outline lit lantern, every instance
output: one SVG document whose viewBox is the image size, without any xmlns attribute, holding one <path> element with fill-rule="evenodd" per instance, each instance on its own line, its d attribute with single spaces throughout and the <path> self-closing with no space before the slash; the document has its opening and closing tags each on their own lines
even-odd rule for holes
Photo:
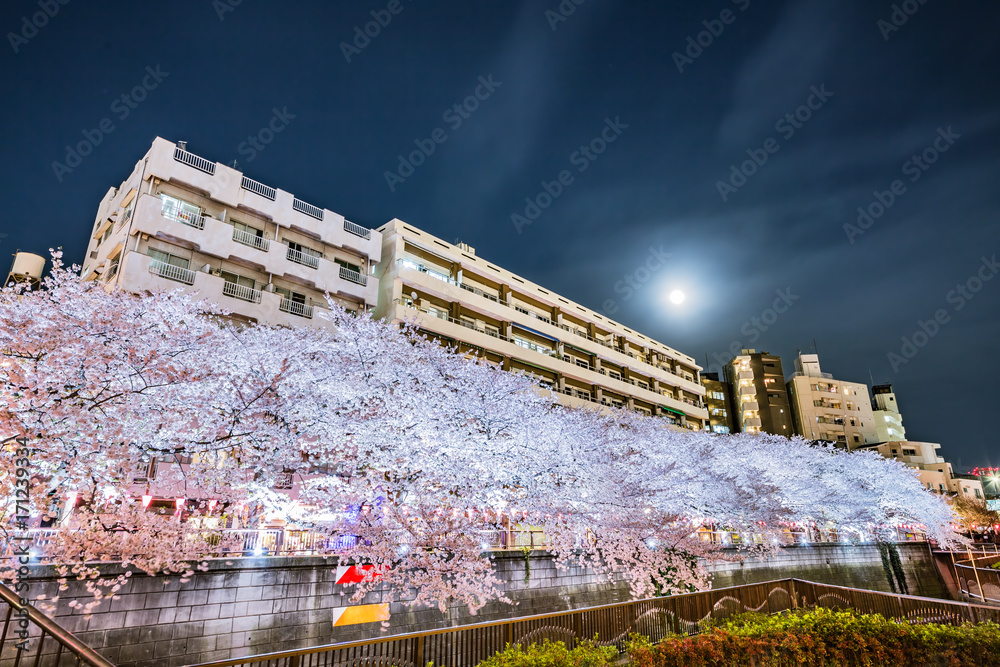
<svg viewBox="0 0 1000 667">
<path fill-rule="evenodd" d="M 218 501 L 215 499 L 210 499 L 208 502 L 208 510 L 210 514 L 212 513 L 217 505 Z"/>
</svg>

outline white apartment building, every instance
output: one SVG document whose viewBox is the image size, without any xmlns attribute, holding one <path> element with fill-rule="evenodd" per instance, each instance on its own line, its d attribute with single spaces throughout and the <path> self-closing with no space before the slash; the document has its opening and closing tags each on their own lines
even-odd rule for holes
<svg viewBox="0 0 1000 667">
<path fill-rule="evenodd" d="M 157 137 L 149 150 L 119 187 L 111 188 L 100 203 L 82 273 L 84 280 L 97 280 L 135 292 L 155 292 L 183 287 L 230 310 L 236 320 L 284 325 L 313 325 L 324 321 L 314 317 L 317 308 L 327 308 L 325 293 L 350 310 L 370 310 L 377 302 L 377 282 L 369 277 L 373 266 L 381 259 L 382 235 L 346 220 L 343 216 L 300 200 L 291 193 L 256 182 L 237 170 L 192 154 L 185 147 Z"/>
<path fill-rule="evenodd" d="M 818 354 L 799 354 L 795 361 L 796 370 L 787 383 L 788 393 L 795 422 L 796 432 L 808 439 L 829 441 L 851 450 L 878 442 L 875 420 L 866 384 L 837 380 L 830 374 L 821 372 Z"/>
<path fill-rule="evenodd" d="M 535 374 L 561 403 L 627 408 L 662 417 L 690 430 L 703 430 L 708 419 L 699 367 L 692 358 L 476 256 L 474 249 L 464 244 L 455 246 L 396 219 L 378 229 L 383 238 L 382 261 L 376 271 L 379 281 L 377 315 L 395 321 L 415 321 L 424 333 L 458 346 L 461 352 L 477 354 L 509 370 Z"/>
<path fill-rule="evenodd" d="M 873 404 L 873 410 L 877 435 L 877 442 L 902 441 L 906 440 L 906 433 L 891 384 L 872 386 Z"/>
</svg>

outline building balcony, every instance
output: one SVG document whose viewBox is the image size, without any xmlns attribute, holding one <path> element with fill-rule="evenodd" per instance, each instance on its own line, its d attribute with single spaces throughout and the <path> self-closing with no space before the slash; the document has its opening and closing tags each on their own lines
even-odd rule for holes
<svg viewBox="0 0 1000 667">
<path fill-rule="evenodd" d="M 749 370 L 742 370 L 737 373 L 737 380 L 754 380 L 754 375 L 753 371 Z"/>
<path fill-rule="evenodd" d="M 161 198 L 143 194 L 136 203 L 132 233 L 143 233 L 221 259 L 240 259 L 241 263 L 256 266 L 260 271 L 291 280 L 300 284 L 313 286 L 318 290 L 375 306 L 377 299 L 377 284 L 368 285 L 367 276 L 345 275 L 340 265 L 329 259 L 301 252 L 285 245 L 235 228 L 230 224 L 203 214 L 194 214 L 169 208 L 164 212 Z"/>
<path fill-rule="evenodd" d="M 744 427 L 755 427 L 760 428 L 762 425 L 761 419 L 758 417 L 753 417 L 751 418 L 744 418 L 743 423 Z"/>
<path fill-rule="evenodd" d="M 600 386 L 614 393 L 632 397 L 647 403 L 664 407 L 686 414 L 690 417 L 708 421 L 708 410 L 693 399 L 681 400 L 655 392 L 623 380 L 616 380 L 600 373 L 585 362 L 578 363 L 574 357 L 559 357 L 554 349 L 533 349 L 525 347 L 495 332 L 473 326 L 469 323 L 449 317 L 446 313 L 430 313 L 398 302 L 391 316 L 398 320 L 408 321 L 416 317 L 418 326 L 425 330 L 452 340 L 457 340 L 547 369 L 566 378 L 578 381 L 583 384 Z"/>
<path fill-rule="evenodd" d="M 381 259 L 381 235 L 347 220 L 341 215 L 312 205 L 296 198 L 293 194 L 258 182 L 223 164 L 211 161 L 187 151 L 164 139 L 156 138 L 151 149 L 146 172 L 165 181 L 175 182 L 205 193 L 231 210 L 248 209 L 275 221 L 283 227 L 300 230 L 331 246 L 347 248 L 369 257 L 374 264 Z"/>
<path fill-rule="evenodd" d="M 478 294 L 481 290 L 463 288 L 453 279 L 447 276 L 438 277 L 426 271 L 400 262 L 396 267 L 398 277 L 404 284 L 402 291 L 406 295 L 410 290 L 408 286 L 416 286 L 423 292 L 449 302 L 460 302 L 465 309 L 493 319 L 497 319 L 534 330 L 552 339 L 578 348 L 590 355 L 599 357 L 616 366 L 626 367 L 643 376 L 649 376 L 670 387 L 680 389 L 698 396 L 704 396 L 706 390 L 702 384 L 675 374 L 660 365 L 650 363 L 634 354 L 618 350 L 606 343 L 574 332 L 555 323 L 551 319 L 527 314 L 485 294 Z M 567 329 L 574 335 L 567 336 Z"/>
<path fill-rule="evenodd" d="M 225 281 L 222 277 L 171 265 L 158 261 L 138 252 L 133 251 L 125 254 L 121 262 L 118 284 L 125 290 L 159 292 L 184 288 L 187 292 L 197 293 L 199 298 L 219 305 L 226 310 L 245 319 L 283 326 L 331 326 L 325 319 L 314 317 L 316 305 L 292 303 L 286 304 L 280 294 L 250 288 Z"/>
</svg>

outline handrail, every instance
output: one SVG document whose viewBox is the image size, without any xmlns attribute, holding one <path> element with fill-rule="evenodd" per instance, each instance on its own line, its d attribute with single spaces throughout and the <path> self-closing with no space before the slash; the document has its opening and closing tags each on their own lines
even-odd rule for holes
<svg viewBox="0 0 1000 667">
<path fill-rule="evenodd" d="M 3 639 L 4 643 L 0 644 L 0 651 L 8 640 L 8 625 L 12 617 L 12 610 L 20 612 L 27 611 L 29 621 L 34 623 L 41 631 L 41 635 L 37 637 L 38 653 L 34 664 L 38 664 L 46 635 L 51 636 L 60 644 L 59 656 L 65 648 L 80 661 L 91 667 L 116 667 L 93 649 L 82 642 L 71 633 L 59 625 L 53 620 L 30 605 L 22 606 L 20 597 L 6 586 L 0 582 L 0 598 L 10 606 L 4 625 Z M 19 649 L 16 654 L 18 659 L 22 656 Z"/>
<path fill-rule="evenodd" d="M 706 618 L 721 618 L 750 609 L 775 613 L 797 608 L 842 607 L 854 608 L 863 613 L 879 613 L 916 623 L 933 622 L 955 623 L 970 620 L 1000 620 L 1000 609 L 967 603 L 841 587 L 790 578 L 760 583 L 541 614 L 318 646 L 204 663 L 188 667 L 247 667 L 254 665 L 340 664 L 337 653 L 346 658 L 362 656 L 376 663 L 422 665 L 430 661 L 450 667 L 470 667 L 508 645 L 519 645 L 556 637 L 570 645 L 593 635 L 595 627 L 599 628 L 599 644 L 624 648 L 623 640 L 631 633 L 641 629 L 655 641 L 670 632 L 696 634 Z M 329 662 L 301 658 L 326 653 Z M 452 649 L 458 645 L 464 647 L 458 653 Z M 693 613 L 695 619 L 681 617 Z M 642 623 L 646 616 L 653 622 Z"/>
</svg>

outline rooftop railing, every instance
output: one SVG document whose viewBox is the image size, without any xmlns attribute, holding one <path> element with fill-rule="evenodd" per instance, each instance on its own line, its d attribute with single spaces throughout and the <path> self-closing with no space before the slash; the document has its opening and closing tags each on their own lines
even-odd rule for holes
<svg viewBox="0 0 1000 667">
<path fill-rule="evenodd" d="M 323 220 L 323 210 L 317 207 L 295 198 L 293 201 L 293 209 L 310 216 L 319 220 Z"/>
<path fill-rule="evenodd" d="M 253 180 L 244 175 L 241 182 L 241 187 L 246 190 L 261 196 L 272 201 L 276 200 L 276 189 Z"/>
<path fill-rule="evenodd" d="M 344 228 L 347 232 L 362 238 L 367 239 L 371 239 L 371 230 L 345 219 L 344 224 Z"/>
<path fill-rule="evenodd" d="M 178 147 L 175 147 L 174 158 L 177 161 L 193 167 L 211 175 L 214 175 L 216 163 L 210 161 L 188 152 Z"/>
</svg>

